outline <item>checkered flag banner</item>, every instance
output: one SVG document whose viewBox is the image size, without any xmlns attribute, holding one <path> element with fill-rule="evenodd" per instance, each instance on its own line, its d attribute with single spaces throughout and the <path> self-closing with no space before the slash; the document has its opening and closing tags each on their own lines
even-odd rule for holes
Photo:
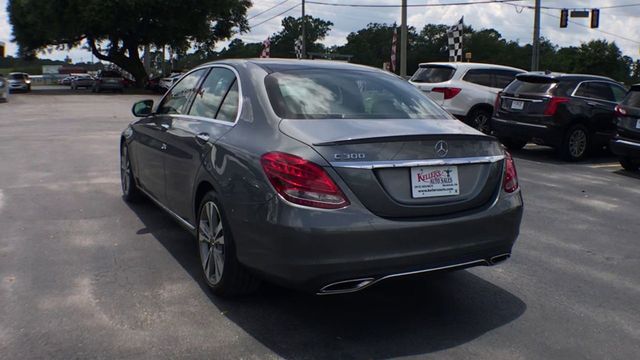
<svg viewBox="0 0 640 360">
<path fill-rule="evenodd" d="M 270 56 L 270 39 L 268 38 L 262 42 L 263 46 L 263 47 L 262 51 L 260 55 L 260 58 L 269 58 Z"/>
<path fill-rule="evenodd" d="M 463 16 L 457 24 L 450 27 L 447 32 L 448 41 L 449 57 L 449 62 L 461 62 L 463 53 Z"/>
<path fill-rule="evenodd" d="M 394 30 L 392 40 L 391 54 L 390 61 L 390 71 L 395 73 L 396 71 L 396 62 L 397 42 L 397 26 Z"/>
<path fill-rule="evenodd" d="M 302 36 L 300 36 L 295 40 L 294 47 L 294 48 L 296 56 L 297 59 L 301 59 L 303 57 L 302 50 Z"/>
</svg>

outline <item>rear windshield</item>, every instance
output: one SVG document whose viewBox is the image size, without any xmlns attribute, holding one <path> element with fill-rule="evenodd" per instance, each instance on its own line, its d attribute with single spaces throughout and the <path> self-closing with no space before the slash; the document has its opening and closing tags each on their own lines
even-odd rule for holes
<svg viewBox="0 0 640 360">
<path fill-rule="evenodd" d="M 428 65 L 419 67 L 410 80 L 410 81 L 420 83 L 435 83 L 444 82 L 450 80 L 453 76 L 455 72 L 454 68 L 447 66 L 440 66 Z"/>
<path fill-rule="evenodd" d="M 629 92 L 622 102 L 622 105 L 624 105 L 632 107 L 640 108 L 640 88 L 636 89 L 638 90 L 633 89 Z"/>
<path fill-rule="evenodd" d="M 280 72 L 272 73 L 266 77 L 265 82 L 272 106 L 279 117 L 293 119 L 451 119 L 451 116 L 430 100 L 414 86 L 394 76 L 370 71 L 312 69 Z"/>
<path fill-rule="evenodd" d="M 549 93 L 551 89 L 555 87 L 557 83 L 553 82 L 543 81 L 538 82 L 524 81 L 517 79 L 510 84 L 505 88 L 504 92 L 511 94 L 545 94 Z"/>
<path fill-rule="evenodd" d="M 101 73 L 101 77 L 112 78 L 117 78 L 122 76 L 117 72 L 111 71 L 110 71 L 104 71 Z"/>
</svg>

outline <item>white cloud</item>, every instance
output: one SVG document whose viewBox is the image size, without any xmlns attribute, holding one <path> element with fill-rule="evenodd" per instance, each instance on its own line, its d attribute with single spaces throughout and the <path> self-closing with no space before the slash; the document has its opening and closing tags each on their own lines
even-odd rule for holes
<svg viewBox="0 0 640 360">
<path fill-rule="evenodd" d="M 479 4 L 468 6 L 422 7 L 412 7 L 408 9 L 408 24 L 420 29 L 427 23 L 437 23 L 452 24 L 464 15 L 466 24 L 478 29 L 487 28 L 494 28 L 509 40 L 514 40 L 522 44 L 531 43 L 533 22 L 533 11 L 504 4 Z M 603 39 L 616 42 L 625 55 L 635 58 L 639 57 L 640 40 L 637 36 L 640 32 L 640 7 L 601 9 L 600 30 L 591 29 L 572 24 L 566 29 L 559 29 L 558 22 L 559 10 L 544 10 L 541 19 L 541 35 L 562 46 L 578 46 L 582 43 L 595 39 Z M 325 45 L 337 45 L 345 43 L 347 34 L 362 28 L 371 22 L 400 23 L 400 8 L 359 8 L 327 6 L 307 3 L 306 10 L 309 15 L 332 21 L 335 26 L 325 41 Z M 302 10 L 298 7 L 288 12 L 254 28 L 251 32 L 238 36 L 247 42 L 260 42 L 280 29 L 280 21 L 286 16 L 299 16 Z M 542 6 L 588 8 L 595 6 L 603 7 L 622 4 L 620 0 L 545 0 Z M 8 54 L 14 54 L 17 49 L 16 45 L 9 42 L 11 35 L 10 27 L 5 9 L 7 0 L 0 0 L 0 41 L 8 42 Z M 300 0 L 291 0 L 250 20 L 250 24 L 257 24 L 296 4 Z M 90 53 L 81 49 L 75 49 L 69 52 L 63 51 L 55 51 L 46 57 L 61 59 L 68 54 L 76 61 L 90 59 Z M 254 6 L 249 11 L 249 18 L 283 1 L 281 0 L 254 0 Z M 440 3 L 446 4 L 455 0 L 408 0 L 409 4 Z M 322 0 L 326 2 L 371 4 L 368 0 Z M 375 4 L 386 4 L 397 5 L 400 0 L 376 0 Z M 573 21 L 588 26 L 588 19 L 573 19 Z M 521 4 L 532 5 L 534 0 L 524 0 Z M 615 34 L 635 41 L 626 40 L 609 34 Z M 217 47 L 221 48 L 229 42 L 221 42 Z"/>
</svg>

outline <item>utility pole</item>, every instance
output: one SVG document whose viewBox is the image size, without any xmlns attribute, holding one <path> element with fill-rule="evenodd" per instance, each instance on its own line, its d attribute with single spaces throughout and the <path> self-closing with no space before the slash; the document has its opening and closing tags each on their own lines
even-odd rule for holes
<svg viewBox="0 0 640 360">
<path fill-rule="evenodd" d="M 540 41 L 540 12 L 541 0 L 535 0 L 534 22 L 533 39 L 532 56 L 531 71 L 539 71 Z"/>
<path fill-rule="evenodd" d="M 302 42 L 301 40 L 302 46 L 301 45 L 302 54 L 302 58 L 306 60 L 306 29 L 305 8 L 305 0 L 302 0 L 302 26 L 301 24 L 302 30 L 301 32 L 302 36 Z"/>
<path fill-rule="evenodd" d="M 400 58 L 400 76 L 406 77 L 407 73 L 407 41 L 408 43 L 407 34 L 407 0 L 402 0 L 401 26 L 401 35 Z"/>
</svg>

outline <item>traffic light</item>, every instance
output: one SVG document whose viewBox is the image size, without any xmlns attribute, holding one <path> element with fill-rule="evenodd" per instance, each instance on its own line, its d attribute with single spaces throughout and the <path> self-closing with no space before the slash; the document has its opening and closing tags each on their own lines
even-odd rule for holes
<svg viewBox="0 0 640 360">
<path fill-rule="evenodd" d="M 590 27 L 593 28 L 598 28 L 599 26 L 599 20 L 600 10 L 598 9 L 592 9 L 591 12 L 591 18 Z"/>
<path fill-rule="evenodd" d="M 563 9 L 561 10 L 560 21 L 560 28 L 567 28 L 568 24 L 568 20 L 569 10 L 567 9 Z"/>
</svg>

